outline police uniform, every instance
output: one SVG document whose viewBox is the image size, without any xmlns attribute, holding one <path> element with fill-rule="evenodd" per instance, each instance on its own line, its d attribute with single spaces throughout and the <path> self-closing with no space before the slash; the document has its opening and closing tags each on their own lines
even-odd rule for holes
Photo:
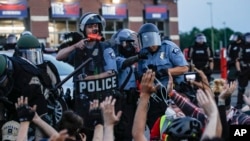
<svg viewBox="0 0 250 141">
<path fill-rule="evenodd" d="M 137 102 L 139 95 L 137 88 L 137 71 L 136 66 L 137 68 L 137 62 L 140 58 L 136 50 L 136 47 L 134 43 L 135 40 L 133 36 L 136 32 L 126 28 L 120 30 L 111 37 L 115 44 L 114 49 L 116 53 L 116 60 L 118 71 L 118 79 L 119 89 L 123 97 L 122 106 L 122 113 L 123 111 L 121 118 L 119 122 L 115 127 L 115 140 L 118 141 L 131 141 L 133 137 L 132 136 L 132 130 L 133 122 L 137 106 Z"/>
<path fill-rule="evenodd" d="M 13 69 L 10 73 L 11 73 L 8 84 L 5 88 L 1 88 L 2 92 L 8 97 L 8 100 L 12 102 L 12 104 L 8 103 L 5 103 L 7 108 L 10 115 L 15 115 L 11 117 L 13 117 L 17 118 L 16 115 L 15 107 L 14 103 L 18 102 L 17 101 L 17 98 L 21 96 L 28 97 L 28 102 L 30 106 L 37 105 L 37 112 L 40 116 L 45 114 L 48 112 L 46 104 L 47 103 L 43 94 L 41 80 L 40 82 L 39 72 L 36 66 L 32 65 L 25 60 L 19 57 L 9 57 L 9 60 L 11 60 Z"/>
<path fill-rule="evenodd" d="M 126 141 L 132 140 L 132 135 L 131 133 L 133 124 L 133 120 L 134 118 L 137 105 L 137 101 L 139 97 L 139 94 L 137 90 L 136 77 L 136 67 L 135 65 L 131 65 L 123 69 L 121 68 L 123 63 L 126 59 L 126 58 L 120 56 L 118 57 L 117 57 L 118 77 L 119 89 L 121 93 L 124 97 L 125 98 L 123 102 L 122 100 L 122 109 L 123 113 L 120 121 L 115 129 L 119 132 L 115 133 L 119 135 L 115 138 L 118 138 L 115 140 L 121 140 L 119 141 L 125 140 L 123 141 L 128 140 Z"/>
<path fill-rule="evenodd" d="M 112 71 L 117 72 L 117 69 L 115 56 L 114 52 L 112 48 L 99 42 L 95 44 L 95 46 L 91 49 L 86 48 L 83 50 L 77 49 L 72 52 L 69 56 L 67 60 L 67 62 L 68 62 L 76 68 L 82 63 L 89 58 L 93 58 L 93 60 L 91 61 L 78 72 L 73 76 L 74 86 L 74 101 L 75 99 L 74 109 L 77 113 L 83 117 L 87 117 L 85 116 L 88 115 L 89 103 L 91 101 L 94 99 L 99 99 L 99 101 L 103 101 L 106 96 L 111 95 L 113 94 L 112 90 L 108 91 L 104 90 L 102 92 L 98 92 L 97 87 L 97 85 L 93 85 L 92 92 L 88 92 L 87 88 L 85 89 L 79 86 L 81 82 L 79 82 L 78 77 L 80 74 L 89 75 L 95 75 L 110 70 L 114 70 Z M 103 86 L 100 87 L 103 87 L 107 85 L 101 84 L 99 84 Z M 118 88 L 118 84 L 114 84 L 117 85 Z"/>
<path fill-rule="evenodd" d="M 171 41 L 163 41 L 162 45 L 159 48 L 156 52 L 152 54 L 147 49 L 143 48 L 140 52 L 147 53 L 148 55 L 147 54 L 148 59 L 144 60 L 140 60 L 138 63 L 138 72 L 139 76 L 142 76 L 145 71 L 147 70 L 150 65 L 156 66 L 156 72 L 162 69 L 175 68 L 173 67 L 182 66 L 187 66 L 188 64 L 182 52 L 178 46 L 174 43 Z M 157 118 L 164 114 L 167 106 L 163 99 L 162 94 L 160 91 L 156 94 L 158 98 L 150 98 L 150 105 L 148 115 L 148 121 L 147 123 L 150 129 L 151 129 L 153 125 Z M 161 83 L 163 86 L 167 86 L 168 82 L 168 76 L 163 76 L 165 77 L 157 78 Z M 183 81 L 183 76 L 181 75 L 176 78 L 180 80 L 178 81 Z M 163 95 L 165 95 L 164 92 Z"/>
<path fill-rule="evenodd" d="M 195 45 L 190 47 L 189 52 L 189 56 L 191 60 L 191 63 L 198 69 L 203 71 L 207 77 L 210 82 L 210 77 L 212 73 L 212 71 L 210 67 L 210 63 L 214 60 L 209 59 L 212 58 L 213 58 L 213 53 L 211 48 L 209 47 L 204 43 L 202 45 L 198 45 L 196 42 Z"/>
<path fill-rule="evenodd" d="M 228 56 L 227 60 L 228 74 L 227 79 L 229 82 L 233 81 L 237 79 L 237 70 L 235 65 L 236 61 L 236 59 L 238 56 L 240 48 L 240 45 L 234 44 L 233 43 L 229 45 L 227 50 Z"/>
<path fill-rule="evenodd" d="M 250 72 L 249 74 L 250 68 L 250 44 L 246 44 L 242 47 L 240 48 L 238 62 L 239 60 L 240 68 L 240 73 L 238 77 L 238 88 L 237 103 L 236 107 L 239 108 L 241 108 L 244 103 L 243 99 L 243 95 L 250 79 Z"/>
</svg>

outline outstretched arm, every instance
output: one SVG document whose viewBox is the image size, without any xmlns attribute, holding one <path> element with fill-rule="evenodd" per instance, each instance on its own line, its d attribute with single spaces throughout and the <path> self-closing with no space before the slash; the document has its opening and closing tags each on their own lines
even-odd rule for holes
<svg viewBox="0 0 250 141">
<path fill-rule="evenodd" d="M 144 134 L 145 129 L 146 125 L 147 113 L 148 109 L 148 105 L 150 97 L 151 94 L 156 91 L 156 87 L 154 85 L 155 74 L 150 68 L 145 74 L 144 72 L 141 82 L 141 89 L 139 102 L 137 108 L 135 115 L 134 120 L 132 131 L 132 134 L 135 141 L 145 141 L 147 140 Z"/>
<path fill-rule="evenodd" d="M 113 99 L 112 96 L 108 96 L 110 97 L 106 97 L 106 99 L 101 103 L 101 107 L 103 112 L 104 126 L 104 130 L 103 141 L 114 141 L 114 126 L 119 120 L 120 122 L 120 118 L 122 114 L 122 111 L 119 111 L 116 116 L 115 111 L 115 110 L 114 106 L 116 101 L 116 99 Z"/>
<path fill-rule="evenodd" d="M 39 127 L 49 136 L 58 134 L 58 132 L 52 127 L 40 118 L 36 112 L 36 106 L 32 107 L 32 108 L 28 106 L 28 99 L 26 96 L 24 99 L 22 95 L 19 99 L 18 97 L 17 103 L 15 105 L 16 107 L 19 120 L 20 121 L 22 126 L 20 129 L 21 129 L 18 138 L 21 141 L 26 137 L 28 132 L 29 124 L 31 121 L 33 122 Z"/>
</svg>

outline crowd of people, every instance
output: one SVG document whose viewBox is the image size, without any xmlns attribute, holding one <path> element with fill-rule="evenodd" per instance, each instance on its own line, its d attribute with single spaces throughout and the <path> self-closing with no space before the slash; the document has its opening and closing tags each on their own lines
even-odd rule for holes
<svg viewBox="0 0 250 141">
<path fill-rule="evenodd" d="M 62 89 L 56 85 L 61 81 L 58 72 L 53 63 L 43 60 L 43 50 L 37 38 L 30 32 L 25 31 L 15 43 L 13 56 L 0 55 L 0 119 L 2 127 L 2 140 L 27 141 L 25 140 L 74 141 L 147 141 L 179 141 L 183 140 L 194 141 L 229 141 L 229 125 L 250 125 L 250 117 L 248 113 L 250 104 L 250 97 L 245 95 L 245 89 L 248 83 L 249 57 L 250 34 L 242 35 L 236 33 L 232 35 L 231 43 L 228 48 L 229 59 L 228 68 L 229 72 L 228 79 L 210 79 L 213 71 L 213 52 L 206 42 L 206 37 L 201 33 L 197 34 L 194 45 L 190 46 L 187 60 L 181 50 L 174 42 L 167 38 L 162 38 L 156 25 L 149 23 L 142 24 L 138 31 L 125 28 L 120 30 L 109 39 L 105 40 L 101 34 L 106 25 L 105 20 L 101 15 L 89 12 L 83 15 L 80 19 L 79 32 L 73 32 L 67 33 L 56 55 L 57 60 L 66 62 L 74 66 L 75 70 L 73 77 L 74 88 L 73 97 L 67 98 L 68 109 L 62 112 L 60 121 L 55 122 L 48 107 L 55 103 L 55 99 L 62 98 Z M 231 96 L 238 87 L 238 98 L 236 107 L 231 104 Z M 145 131 L 146 127 L 150 130 L 147 137 Z M 247 106 L 241 109 L 243 104 Z"/>
</svg>

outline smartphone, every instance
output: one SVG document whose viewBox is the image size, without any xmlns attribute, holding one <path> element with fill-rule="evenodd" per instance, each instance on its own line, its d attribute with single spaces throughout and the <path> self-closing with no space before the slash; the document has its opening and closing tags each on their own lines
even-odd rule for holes
<svg viewBox="0 0 250 141">
<path fill-rule="evenodd" d="M 200 79 L 198 78 L 200 78 L 197 72 L 188 72 L 184 74 L 184 79 L 186 82 L 191 81 L 199 81 Z"/>
</svg>

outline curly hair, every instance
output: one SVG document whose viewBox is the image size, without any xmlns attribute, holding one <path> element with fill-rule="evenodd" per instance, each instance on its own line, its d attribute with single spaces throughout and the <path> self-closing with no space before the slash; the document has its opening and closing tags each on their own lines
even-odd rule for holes
<svg viewBox="0 0 250 141">
<path fill-rule="evenodd" d="M 77 136 L 79 133 L 80 129 L 84 128 L 83 127 L 84 122 L 82 117 L 77 114 L 73 111 L 71 110 L 67 110 L 66 112 L 65 110 L 62 116 L 62 118 L 59 122 L 58 125 L 58 129 L 59 131 L 65 129 L 67 129 L 69 135 L 72 136 Z"/>
</svg>

